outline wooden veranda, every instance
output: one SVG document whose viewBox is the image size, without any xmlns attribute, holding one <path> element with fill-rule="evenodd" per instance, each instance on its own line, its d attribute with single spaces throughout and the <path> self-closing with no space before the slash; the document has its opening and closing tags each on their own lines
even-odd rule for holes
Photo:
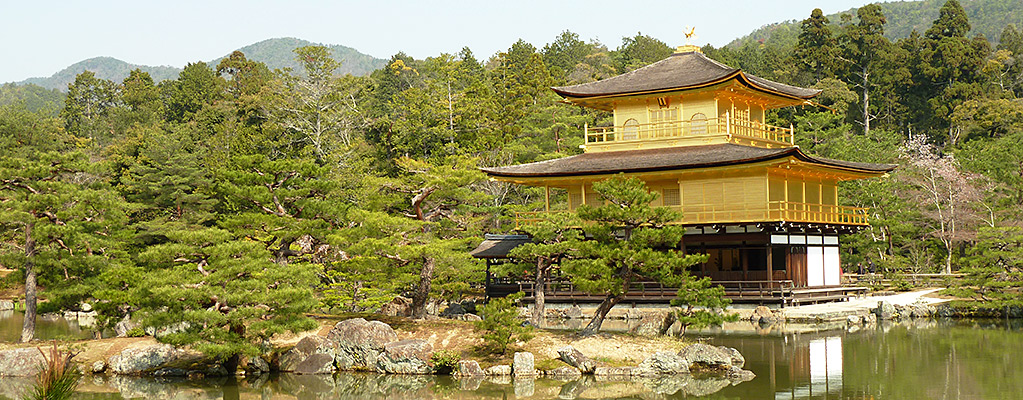
<svg viewBox="0 0 1023 400">
<path fill-rule="evenodd" d="M 867 288 L 856 286 L 852 287 L 846 286 L 816 287 L 811 288 L 797 287 L 789 280 L 773 281 L 714 281 L 725 289 L 725 297 L 735 304 L 751 304 L 787 306 L 846 300 L 851 297 L 866 294 Z M 669 304 L 676 296 L 678 288 L 669 287 L 657 282 L 633 282 L 621 303 L 628 304 Z M 550 303 L 562 303 L 577 304 L 598 303 L 604 299 L 604 295 L 594 295 L 580 290 L 569 281 L 555 281 L 544 285 L 545 302 Z M 528 302 L 532 301 L 536 288 L 532 282 L 516 281 L 508 279 L 492 279 L 486 287 L 486 297 L 502 297 L 519 292 L 525 293 L 524 301 Z"/>
</svg>

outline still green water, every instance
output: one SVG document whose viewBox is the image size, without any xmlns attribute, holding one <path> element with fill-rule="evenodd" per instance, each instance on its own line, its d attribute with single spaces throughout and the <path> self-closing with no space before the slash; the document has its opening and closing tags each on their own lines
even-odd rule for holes
<svg viewBox="0 0 1023 400">
<path fill-rule="evenodd" d="M 708 343 L 736 347 L 748 359 L 745 368 L 757 373 L 754 380 L 732 386 L 727 381 L 716 379 L 669 378 L 657 380 L 601 381 L 588 377 L 573 382 L 545 379 L 516 381 L 495 379 L 458 380 L 447 377 L 421 376 L 392 376 L 346 373 L 333 376 L 300 376 L 285 374 L 254 378 L 201 380 L 116 377 L 85 377 L 78 398 L 87 399 L 145 398 L 150 399 L 546 399 L 891 399 L 1023 399 L 1023 329 L 1019 321 L 958 321 L 920 322 L 882 326 L 853 332 L 843 331 L 810 334 L 734 335 L 705 337 Z M 0 397 L 17 398 L 31 384 L 28 379 L 0 378 Z"/>
</svg>

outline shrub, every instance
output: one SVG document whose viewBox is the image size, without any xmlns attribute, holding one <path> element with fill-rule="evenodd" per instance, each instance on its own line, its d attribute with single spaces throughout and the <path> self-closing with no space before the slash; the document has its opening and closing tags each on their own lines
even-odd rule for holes
<svg viewBox="0 0 1023 400">
<path fill-rule="evenodd" d="M 456 352 L 448 350 L 441 350 L 432 354 L 430 358 L 430 362 L 433 366 L 435 373 L 444 375 L 451 374 L 457 366 L 457 365 L 460 360 L 460 355 Z"/>
<path fill-rule="evenodd" d="M 523 324 L 518 318 L 518 312 L 516 308 L 517 301 L 523 297 L 524 293 L 520 292 L 503 298 L 493 299 L 482 308 L 482 320 L 475 323 L 476 329 L 481 332 L 484 343 L 480 349 L 486 352 L 496 354 L 505 354 L 513 340 L 527 341 L 532 338 L 532 326 Z"/>
</svg>

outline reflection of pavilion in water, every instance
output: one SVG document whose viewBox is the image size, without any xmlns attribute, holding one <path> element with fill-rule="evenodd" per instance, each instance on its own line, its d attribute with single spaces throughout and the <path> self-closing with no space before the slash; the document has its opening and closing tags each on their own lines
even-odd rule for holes
<svg viewBox="0 0 1023 400">
<path fill-rule="evenodd" d="M 797 348 L 793 358 L 793 366 L 800 365 L 799 371 L 794 368 L 794 372 L 799 372 L 793 376 L 795 385 L 787 391 L 775 391 L 775 400 L 786 399 L 840 398 L 843 380 L 842 374 L 843 370 L 842 340 L 841 336 L 811 339 L 808 344 Z M 803 379 L 808 375 L 808 382 L 802 383 Z"/>
<path fill-rule="evenodd" d="M 744 337 L 715 337 L 709 341 L 716 345 L 723 345 L 737 348 L 745 357 L 747 361 L 744 368 L 751 370 L 758 376 L 753 381 L 745 383 L 743 388 L 739 390 L 745 395 L 757 394 L 755 398 L 770 398 L 762 394 L 774 393 L 773 398 L 777 400 L 816 399 L 841 399 L 843 392 L 843 336 L 801 335 L 785 335 L 772 337 L 766 336 Z"/>
</svg>

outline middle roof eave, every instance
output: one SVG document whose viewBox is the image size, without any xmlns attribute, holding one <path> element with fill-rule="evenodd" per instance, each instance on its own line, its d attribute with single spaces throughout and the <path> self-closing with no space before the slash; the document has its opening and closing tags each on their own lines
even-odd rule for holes
<svg viewBox="0 0 1023 400">
<path fill-rule="evenodd" d="M 807 155 L 797 147 L 771 149 L 731 144 L 712 145 L 588 153 L 562 158 L 538 162 L 502 167 L 481 169 L 490 176 L 512 178 L 577 176 L 637 172 L 644 172 L 711 167 L 744 164 L 793 156 L 805 162 L 875 174 L 880 174 L 894 169 L 896 165 L 862 163 L 828 159 Z"/>
</svg>

